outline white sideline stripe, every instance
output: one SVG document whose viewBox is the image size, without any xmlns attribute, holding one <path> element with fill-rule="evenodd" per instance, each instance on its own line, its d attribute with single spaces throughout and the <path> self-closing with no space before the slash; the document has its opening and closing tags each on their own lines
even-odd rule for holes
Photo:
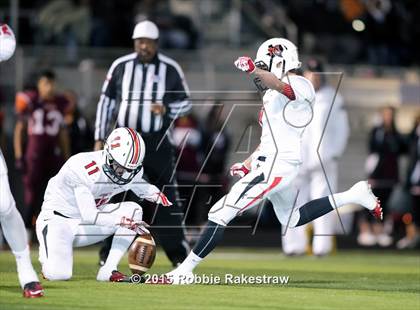
<svg viewBox="0 0 420 310">
<path fill-rule="evenodd" d="M 149 270 L 149 268 L 143 267 L 138 265 L 130 264 L 129 263 L 129 268 L 131 269 L 143 271 L 145 272 Z"/>
</svg>

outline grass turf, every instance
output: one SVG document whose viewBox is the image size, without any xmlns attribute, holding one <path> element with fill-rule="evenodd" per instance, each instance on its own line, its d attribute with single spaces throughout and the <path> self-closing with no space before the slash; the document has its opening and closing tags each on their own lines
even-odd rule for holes
<svg viewBox="0 0 420 310">
<path fill-rule="evenodd" d="M 14 258 L 10 252 L 0 252 L 0 309 L 140 309 L 326 309 L 420 309 L 420 253 L 342 251 L 335 255 L 320 259 L 309 257 L 286 258 L 277 251 L 256 249 L 219 249 L 201 264 L 197 270 L 197 274 L 211 274 L 221 276 L 223 280 L 225 273 L 253 275 L 282 275 L 291 277 L 287 285 L 274 284 L 210 285 L 175 286 L 115 283 L 99 283 L 95 281 L 97 269 L 97 249 L 75 250 L 73 277 L 69 282 L 43 282 L 46 292 L 45 298 L 29 300 L 22 298 L 15 271 Z M 151 273 L 163 273 L 170 269 L 169 262 L 160 251 Z M 125 257 L 121 266 L 121 271 L 129 273 Z M 36 269 L 39 270 L 39 264 L 35 263 Z M 34 253 L 33 262 L 37 261 Z"/>
</svg>

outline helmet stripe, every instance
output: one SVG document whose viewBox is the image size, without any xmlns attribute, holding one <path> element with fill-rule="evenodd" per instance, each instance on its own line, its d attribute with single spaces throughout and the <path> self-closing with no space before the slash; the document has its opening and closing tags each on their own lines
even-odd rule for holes
<svg viewBox="0 0 420 310">
<path fill-rule="evenodd" d="M 135 164 L 138 162 L 140 153 L 139 149 L 140 147 L 140 143 L 138 137 L 136 133 L 133 129 L 127 127 L 127 129 L 129 132 L 133 140 L 133 144 L 134 150 L 131 159 L 130 164 Z"/>
</svg>

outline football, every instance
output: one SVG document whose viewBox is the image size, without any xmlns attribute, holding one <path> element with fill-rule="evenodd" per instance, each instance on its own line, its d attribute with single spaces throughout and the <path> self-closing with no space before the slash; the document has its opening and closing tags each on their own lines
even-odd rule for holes
<svg viewBox="0 0 420 310">
<path fill-rule="evenodd" d="M 154 262 L 156 254 L 156 246 L 155 242 L 153 238 L 150 234 L 145 234 L 147 235 L 142 235 L 136 238 L 130 247 L 128 253 L 128 259 L 129 267 L 134 274 L 142 275 L 150 269 Z"/>
<path fill-rule="evenodd" d="M 13 32 L 9 26 L 5 24 L 1 25 L 0 23 L 0 62 L 5 61 L 9 59 L 13 56 L 16 46 L 16 42 L 15 37 Z"/>
</svg>

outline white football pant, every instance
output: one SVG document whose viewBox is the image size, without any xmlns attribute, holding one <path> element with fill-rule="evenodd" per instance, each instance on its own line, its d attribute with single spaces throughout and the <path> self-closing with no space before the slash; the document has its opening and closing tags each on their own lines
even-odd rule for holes
<svg viewBox="0 0 420 310">
<path fill-rule="evenodd" d="M 269 163 L 255 161 L 249 173 L 234 184 L 228 194 L 221 198 L 210 210 L 208 216 L 209 220 L 225 227 L 232 219 L 246 211 L 260 204 L 265 197 L 272 201 L 276 216 L 283 225 L 295 226 L 299 219 L 299 212 L 295 212 L 298 208 L 293 209 L 296 194 L 296 190 L 293 185 L 299 170 L 300 164 L 296 164 L 284 161 L 277 161 L 273 166 Z"/>
<path fill-rule="evenodd" d="M 115 234 L 110 253 L 105 266 L 109 265 L 109 271 L 116 270 L 119 261 L 127 250 L 136 236 L 135 232 L 117 225 L 113 227 L 109 226 L 102 226 L 91 224 L 81 224 L 81 219 L 75 219 L 67 218 L 49 211 L 41 211 L 36 224 L 36 231 L 39 244 L 39 259 L 42 265 L 43 276 L 49 280 L 67 280 L 72 277 L 73 257 L 73 247 L 82 247 L 94 244 L 99 242 L 111 235 Z M 107 204 L 101 207 L 102 213 L 112 213 L 116 219 L 123 217 L 132 218 L 136 220 L 142 220 L 142 210 L 140 206 L 133 202 L 122 202 L 117 204 Z M 110 254 L 118 251 L 116 257 Z"/>
<path fill-rule="evenodd" d="M 0 221 L 4 236 L 10 247 L 16 259 L 19 282 L 22 288 L 23 288 L 25 284 L 32 282 L 37 282 L 39 281 L 31 263 L 26 230 L 21 216 L 16 207 L 15 201 L 12 195 L 9 184 L 6 164 L 0 149 Z"/>
</svg>

